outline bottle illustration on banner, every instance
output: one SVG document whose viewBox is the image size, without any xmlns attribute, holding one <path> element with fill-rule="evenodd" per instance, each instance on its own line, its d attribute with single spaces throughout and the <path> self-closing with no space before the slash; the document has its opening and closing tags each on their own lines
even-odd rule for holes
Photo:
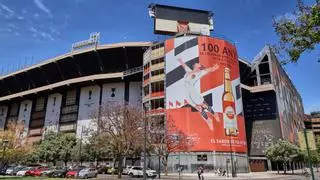
<svg viewBox="0 0 320 180">
<path fill-rule="evenodd" d="M 232 87 L 230 75 L 230 69 L 226 67 L 224 70 L 224 92 L 222 97 L 223 113 L 223 118 L 225 134 L 228 136 L 237 136 L 238 134 L 237 119 L 235 109 L 235 102 L 234 97 L 232 91 Z"/>
</svg>

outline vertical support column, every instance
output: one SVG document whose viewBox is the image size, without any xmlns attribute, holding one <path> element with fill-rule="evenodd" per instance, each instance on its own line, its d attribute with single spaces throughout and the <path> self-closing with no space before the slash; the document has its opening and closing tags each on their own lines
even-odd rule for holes
<svg viewBox="0 0 320 180">
<path fill-rule="evenodd" d="M 30 100 L 25 100 L 21 102 L 20 107 L 18 118 L 18 122 L 22 122 L 24 125 L 24 131 L 22 135 L 21 134 L 21 138 L 26 138 L 28 134 L 29 130 L 29 126 L 31 117 L 32 101 Z"/>
<path fill-rule="evenodd" d="M 62 99 L 62 95 L 58 93 L 56 93 L 48 96 L 48 100 L 47 103 L 45 120 L 44 127 L 45 131 L 51 131 L 58 132 L 59 130 L 59 124 L 61 109 Z"/>
<path fill-rule="evenodd" d="M 83 126 L 85 131 L 86 130 L 90 128 L 95 128 L 97 127 L 93 127 L 91 122 L 93 117 L 95 113 L 98 113 L 100 98 L 100 87 L 96 85 L 97 86 L 93 86 L 85 87 L 81 88 L 79 105 L 79 109 L 77 125 L 77 137 L 81 137 L 81 131 Z M 82 137 L 85 139 L 86 141 L 86 137 Z"/>
<path fill-rule="evenodd" d="M 0 130 L 3 130 L 5 128 L 7 116 L 8 114 L 8 107 L 6 106 L 0 106 Z"/>
</svg>

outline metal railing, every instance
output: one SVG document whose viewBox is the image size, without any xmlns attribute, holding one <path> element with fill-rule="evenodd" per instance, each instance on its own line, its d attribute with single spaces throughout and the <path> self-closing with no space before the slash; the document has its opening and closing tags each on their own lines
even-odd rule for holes
<svg viewBox="0 0 320 180">
<path fill-rule="evenodd" d="M 123 72 L 123 77 L 132 75 L 138 73 L 142 72 L 143 71 L 143 67 L 141 66 L 133 68 L 127 70 Z"/>
</svg>

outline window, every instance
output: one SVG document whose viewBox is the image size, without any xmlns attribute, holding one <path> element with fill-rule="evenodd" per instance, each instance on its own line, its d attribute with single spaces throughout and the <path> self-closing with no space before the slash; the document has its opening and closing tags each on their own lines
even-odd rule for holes
<svg viewBox="0 0 320 180">
<path fill-rule="evenodd" d="M 66 99 L 66 105 L 72 105 L 76 104 L 76 97 L 77 93 L 75 88 L 74 90 L 71 90 L 67 92 Z"/>
<path fill-rule="evenodd" d="M 38 97 L 36 101 L 36 105 L 35 110 L 37 113 L 39 111 L 43 111 L 44 110 L 45 98 L 43 97 Z"/>
<path fill-rule="evenodd" d="M 18 104 L 12 104 L 11 107 L 10 112 L 10 116 L 17 116 L 18 114 Z"/>
</svg>

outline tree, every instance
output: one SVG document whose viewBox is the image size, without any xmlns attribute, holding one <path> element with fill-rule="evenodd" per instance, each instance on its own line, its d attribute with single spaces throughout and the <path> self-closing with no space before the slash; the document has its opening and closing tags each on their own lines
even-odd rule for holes
<svg viewBox="0 0 320 180">
<path fill-rule="evenodd" d="M 283 51 L 289 56 L 290 60 L 283 61 L 284 63 L 293 62 L 297 62 L 301 54 L 307 50 L 312 50 L 319 44 L 320 40 L 320 1 L 316 0 L 315 4 L 311 5 L 312 6 L 307 6 L 302 3 L 302 0 L 298 0 L 297 7 L 299 8 L 291 14 L 280 17 L 273 20 L 273 25 L 277 34 L 280 38 L 280 42 L 276 50 Z M 318 61 L 320 62 L 320 58 Z"/>
<path fill-rule="evenodd" d="M 47 162 L 52 162 L 54 166 L 55 164 L 56 166 L 56 162 L 61 160 L 62 161 L 66 164 L 71 160 L 71 156 L 73 147 L 76 145 L 76 139 L 75 135 L 71 134 L 58 133 L 50 131 L 48 133 L 47 131 L 43 140 L 37 147 L 37 154 L 39 159 L 44 160 Z"/>
<path fill-rule="evenodd" d="M 25 156 L 32 153 L 33 151 L 33 147 L 31 146 L 25 146 L 23 145 L 27 143 L 26 138 L 22 138 L 21 134 L 22 134 L 24 129 L 24 125 L 20 122 L 13 121 L 8 123 L 7 128 L 4 130 L 0 131 L 0 143 L 3 143 L 4 140 L 7 140 L 8 142 L 6 146 L 5 153 L 5 158 L 3 163 L 2 161 L 2 164 L 11 163 L 18 163 L 23 162 Z M 3 151 L 2 147 L 1 151 Z"/>
<path fill-rule="evenodd" d="M 171 117 L 167 118 L 166 127 L 162 125 L 156 127 L 156 132 L 160 132 L 160 136 L 155 136 L 153 144 L 154 148 L 154 153 L 158 155 L 165 169 L 164 170 L 166 176 L 168 173 L 168 159 L 170 154 L 174 152 L 179 152 L 179 156 L 181 152 L 185 152 L 191 149 L 192 148 L 194 143 L 192 139 L 180 130 L 177 127 L 174 123 L 174 122 Z"/>
<path fill-rule="evenodd" d="M 285 140 L 281 140 L 281 139 L 274 144 L 270 146 L 266 149 L 266 157 L 272 161 L 277 162 L 277 169 L 279 174 L 278 162 L 279 163 L 283 163 L 284 173 L 286 173 L 286 168 L 288 163 L 292 161 L 297 157 L 298 157 L 300 153 L 300 149 L 295 145 Z"/>
<path fill-rule="evenodd" d="M 60 146 L 59 159 L 63 161 L 66 167 L 69 161 L 72 160 L 72 150 L 76 145 L 76 138 L 74 134 L 59 133 L 56 140 L 59 146 Z"/>
<path fill-rule="evenodd" d="M 144 114 L 141 108 L 137 106 L 133 106 L 129 104 L 121 102 L 110 102 L 107 104 L 103 104 L 98 108 L 97 112 L 93 113 L 92 118 L 93 116 L 94 127 L 97 127 L 97 131 L 102 138 L 103 136 L 105 141 L 110 148 L 110 154 L 117 160 L 118 164 L 118 178 L 121 178 L 122 170 L 122 164 L 124 157 L 128 156 L 132 152 L 133 152 L 137 149 L 142 149 L 144 140 L 144 126 L 147 124 L 144 124 Z"/>
</svg>

